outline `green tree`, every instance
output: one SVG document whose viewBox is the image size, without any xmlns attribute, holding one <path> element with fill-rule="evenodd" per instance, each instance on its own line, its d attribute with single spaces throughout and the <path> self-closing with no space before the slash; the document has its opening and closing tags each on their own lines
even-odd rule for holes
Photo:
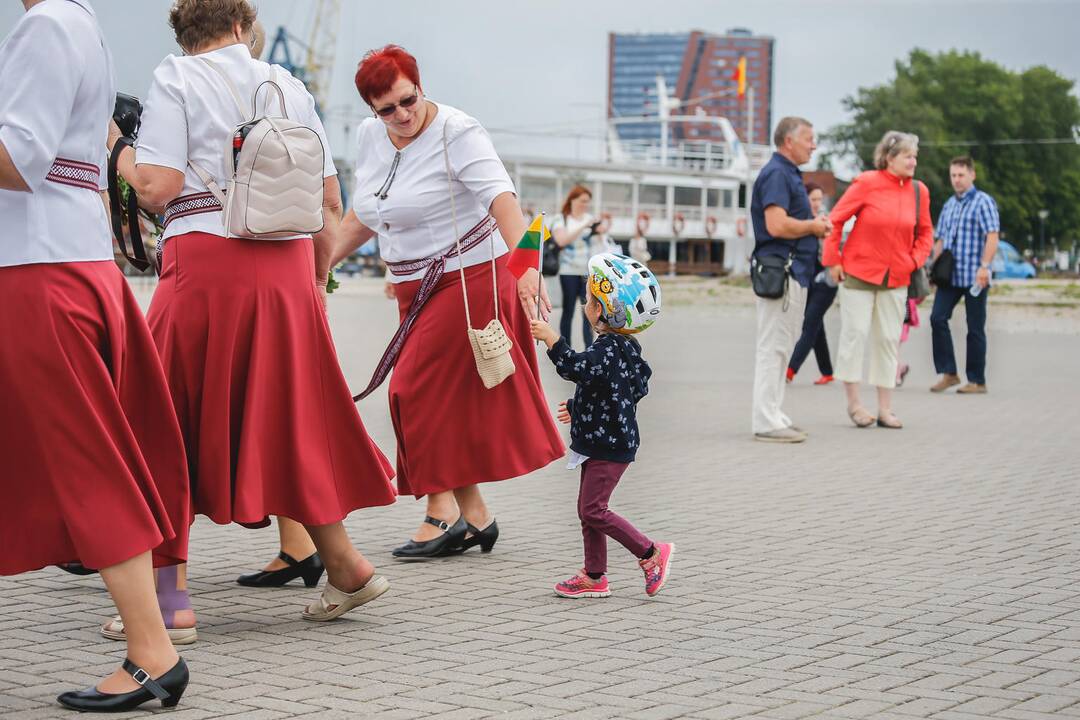
<svg viewBox="0 0 1080 720">
<path fill-rule="evenodd" d="M 994 196 L 1000 209 L 1003 230 L 1014 245 L 1027 246 L 1027 236 L 1038 237 L 1038 210 L 1050 209 L 1045 237 L 1074 238 L 1080 235 L 1080 146 L 1075 143 L 1017 142 L 1022 141 L 1074 138 L 1080 122 L 1080 104 L 1072 93 L 1074 83 L 1042 65 L 1017 74 L 981 57 L 978 53 L 953 51 L 935 54 L 916 49 L 895 65 L 896 77 L 886 84 L 860 89 L 842 102 L 853 120 L 824 134 L 825 164 L 835 166 L 837 159 L 854 160 L 863 169 L 872 167 L 873 148 L 885 132 L 893 129 L 916 133 L 920 138 L 919 177 L 930 189 L 934 217 L 952 192 L 948 176 L 950 158 L 969 153 L 976 161 L 978 186 Z"/>
</svg>

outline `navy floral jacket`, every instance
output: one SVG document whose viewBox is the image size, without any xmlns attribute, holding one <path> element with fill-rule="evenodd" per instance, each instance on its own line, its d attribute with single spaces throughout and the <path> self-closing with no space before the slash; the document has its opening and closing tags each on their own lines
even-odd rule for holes
<svg viewBox="0 0 1080 720">
<path fill-rule="evenodd" d="M 640 438 L 636 415 L 636 403 L 648 393 L 648 381 L 653 371 L 642 357 L 639 343 L 631 337 L 614 333 L 601 333 L 590 347 L 582 353 L 575 352 L 562 338 L 547 352 L 560 376 L 576 384 L 577 388 L 573 399 L 567 403 L 571 418 L 571 449 L 582 455 L 600 460 L 627 463 L 634 461 Z"/>
</svg>

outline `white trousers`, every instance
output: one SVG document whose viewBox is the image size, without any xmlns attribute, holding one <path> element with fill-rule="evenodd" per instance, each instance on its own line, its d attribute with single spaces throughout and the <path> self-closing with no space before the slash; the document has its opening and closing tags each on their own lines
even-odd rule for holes
<svg viewBox="0 0 1080 720">
<path fill-rule="evenodd" d="M 869 339 L 870 362 L 868 379 L 869 383 L 878 387 L 890 389 L 895 387 L 898 358 L 898 347 L 904 319 L 904 308 L 907 297 L 907 287 L 876 291 L 851 289 L 842 284 L 839 290 L 841 327 L 835 377 L 843 382 L 858 383 L 862 381 L 864 357 Z"/>
<path fill-rule="evenodd" d="M 784 311 L 784 300 L 756 298 L 757 333 L 752 416 L 752 428 L 755 435 L 792 426 L 792 421 L 782 410 L 787 367 L 802 326 L 807 294 L 807 290 L 792 279 L 789 283 L 788 308 Z"/>
</svg>

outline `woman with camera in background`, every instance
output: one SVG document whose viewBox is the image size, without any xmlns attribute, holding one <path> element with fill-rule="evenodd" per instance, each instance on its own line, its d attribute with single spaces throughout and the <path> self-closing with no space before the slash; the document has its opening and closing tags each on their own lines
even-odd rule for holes
<svg viewBox="0 0 1080 720">
<path fill-rule="evenodd" d="M 568 194 L 560 213 L 551 224 L 551 233 L 554 241 L 560 248 L 558 275 L 562 292 L 562 313 L 560 323 L 560 334 L 570 345 L 574 316 L 579 314 L 576 309 L 585 302 L 588 271 L 588 261 L 591 256 L 607 250 L 606 243 L 604 249 L 593 250 L 594 242 L 603 238 L 608 228 L 605 221 L 594 218 L 590 213 L 592 195 L 590 190 L 582 185 L 575 185 Z M 586 348 L 593 342 L 593 331 L 582 310 L 581 314 L 584 344 Z"/>
</svg>

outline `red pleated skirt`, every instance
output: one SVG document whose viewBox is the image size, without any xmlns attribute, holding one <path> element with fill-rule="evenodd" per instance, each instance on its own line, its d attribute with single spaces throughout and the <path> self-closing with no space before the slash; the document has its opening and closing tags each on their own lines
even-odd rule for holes
<svg viewBox="0 0 1080 720">
<path fill-rule="evenodd" d="M 513 344 L 512 353 L 517 372 L 492 389 L 485 388 L 477 371 L 467 332 L 459 270 L 446 272 L 416 320 L 391 375 L 389 391 L 390 409 L 397 440 L 397 477 L 399 493 L 417 496 L 522 476 L 543 467 L 566 454 L 564 446 L 543 393 L 529 321 L 517 297 L 516 280 L 507 269 L 505 255 L 496 262 L 501 321 Z M 484 327 L 494 316 L 491 267 L 487 262 L 465 269 L 473 327 Z M 403 319 L 420 285 L 420 280 L 395 285 L 400 314 Z"/>
<path fill-rule="evenodd" d="M 158 567 L 186 561 L 190 518 L 187 474 L 183 446 L 162 368 L 141 310 L 113 261 L 20 265 L 0 268 L 0 486 L 0 575 L 10 575 L 58 563 L 79 562 L 91 568 L 106 568 L 152 549 Z"/>
<path fill-rule="evenodd" d="M 220 524 L 234 522 L 253 527 L 266 526 L 269 515 L 285 516 L 308 525 L 338 522 L 356 509 L 393 503 L 392 467 L 367 434 L 343 376 L 315 284 L 312 240 L 264 241 L 230 239 L 198 232 L 171 237 L 164 247 L 161 278 L 148 312 L 148 322 L 161 356 L 187 450 L 194 511 Z"/>
</svg>

